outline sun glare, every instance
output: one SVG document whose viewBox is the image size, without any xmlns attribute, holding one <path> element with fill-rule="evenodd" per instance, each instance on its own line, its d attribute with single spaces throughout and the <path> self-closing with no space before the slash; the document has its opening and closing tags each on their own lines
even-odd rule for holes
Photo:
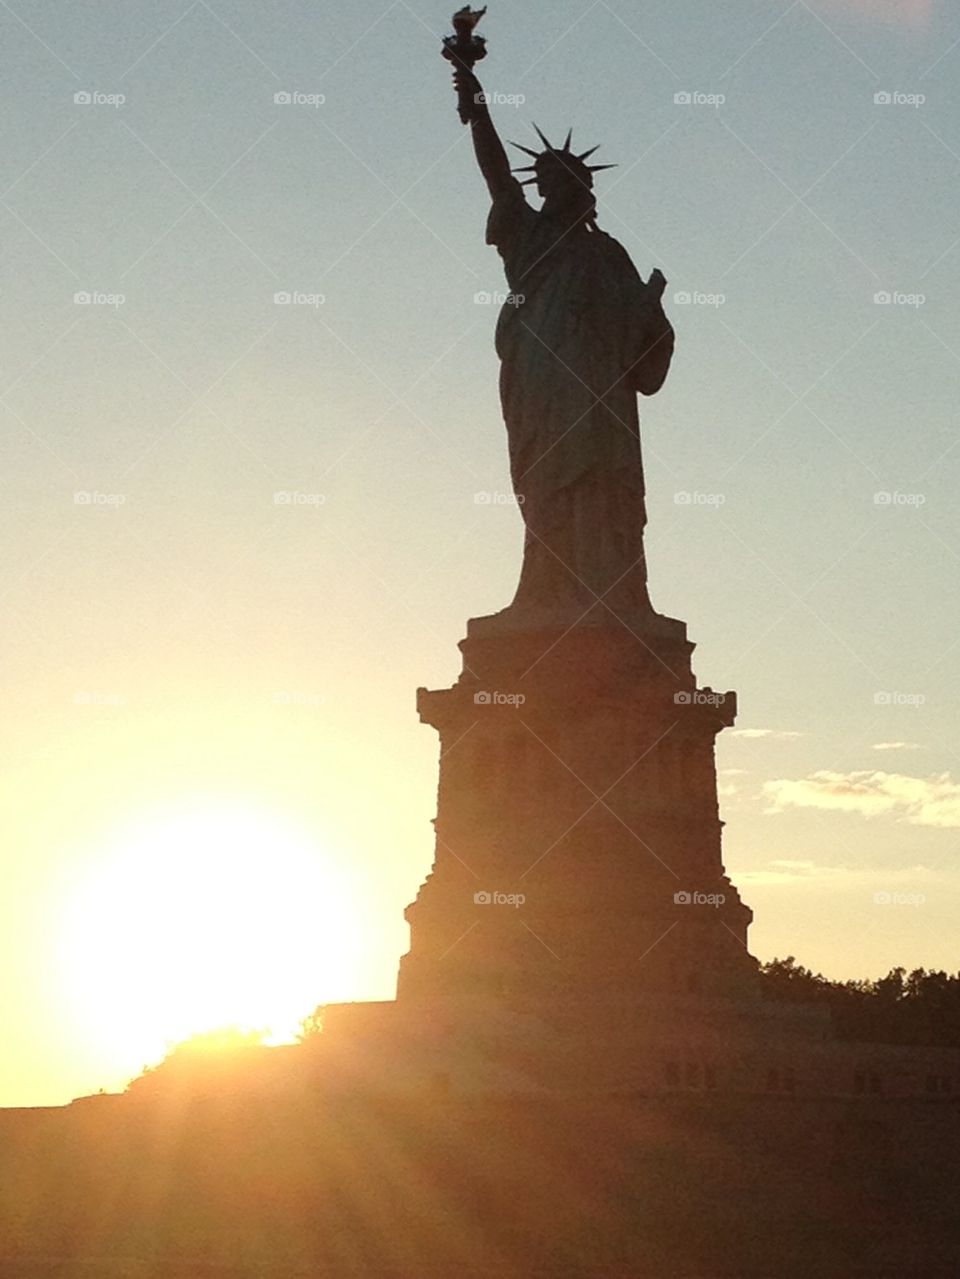
<svg viewBox="0 0 960 1279">
<path fill-rule="evenodd" d="M 143 820 L 118 834 L 70 895 L 61 957 L 74 1014 L 113 1057 L 134 1069 L 160 1058 L 171 1044 L 196 1033 L 227 1026 L 265 1031 L 276 1043 L 292 1038 L 300 1020 L 319 1003 L 344 998 L 363 943 L 347 875 L 333 856 L 306 833 L 276 815 L 237 802 L 192 807 L 160 819 Z"/>
</svg>

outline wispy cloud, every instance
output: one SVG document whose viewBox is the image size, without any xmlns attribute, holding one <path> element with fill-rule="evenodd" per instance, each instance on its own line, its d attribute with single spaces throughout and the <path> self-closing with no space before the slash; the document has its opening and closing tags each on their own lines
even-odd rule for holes
<svg viewBox="0 0 960 1279">
<path fill-rule="evenodd" d="M 815 891 L 827 888 L 833 891 L 886 888 L 905 886 L 912 888 L 932 886 L 937 877 L 929 868 L 921 864 L 881 870 L 871 867 L 830 866 L 810 860 L 790 859 L 772 859 L 763 866 L 736 872 L 736 881 L 745 888 L 753 886 L 788 886 L 795 889 L 809 888 Z"/>
<path fill-rule="evenodd" d="M 764 739 L 785 740 L 798 738 L 803 735 L 797 731 L 778 730 L 767 728 L 744 728 L 732 730 L 727 736 L 749 739 Z"/>
<path fill-rule="evenodd" d="M 732 798 L 740 795 L 740 779 L 749 775 L 748 770 L 741 768 L 732 767 L 718 770 L 717 776 L 718 780 L 718 795 L 722 798 Z"/>
<path fill-rule="evenodd" d="M 808 808 L 855 813 L 867 818 L 887 816 L 913 824 L 946 828 L 960 828 L 960 785 L 951 780 L 949 772 L 925 778 L 881 771 L 860 770 L 847 773 L 820 770 L 798 780 L 778 779 L 764 783 L 763 791 L 771 805 L 768 811 L 780 812 L 788 808 Z"/>
<path fill-rule="evenodd" d="M 872 744 L 872 749 L 880 751 L 907 750 L 913 750 L 924 749 L 921 745 L 917 743 L 900 741 L 892 742 L 881 742 Z"/>
<path fill-rule="evenodd" d="M 821 865 L 811 860 L 785 859 L 771 859 L 765 866 L 739 872 L 736 877 L 740 884 L 795 884 L 799 881 L 815 881 L 834 880 L 845 873 L 844 868 Z"/>
</svg>

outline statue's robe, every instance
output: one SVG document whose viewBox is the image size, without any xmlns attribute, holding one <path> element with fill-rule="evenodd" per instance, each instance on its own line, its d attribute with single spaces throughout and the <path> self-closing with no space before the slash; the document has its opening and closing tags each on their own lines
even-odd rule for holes
<svg viewBox="0 0 960 1279">
<path fill-rule="evenodd" d="M 672 356 L 674 335 L 657 296 L 642 280 L 622 245 L 602 231 L 582 225 L 572 228 L 530 207 L 515 179 L 495 200 L 488 220 L 487 241 L 500 251 L 511 293 L 498 318 L 496 345 L 501 361 L 501 400 L 508 436 L 512 480 L 526 524 L 523 570 L 513 607 L 579 615 L 600 597 L 618 614 L 649 610 L 643 544 L 645 508 L 637 393 L 654 394 L 664 382 Z"/>
</svg>

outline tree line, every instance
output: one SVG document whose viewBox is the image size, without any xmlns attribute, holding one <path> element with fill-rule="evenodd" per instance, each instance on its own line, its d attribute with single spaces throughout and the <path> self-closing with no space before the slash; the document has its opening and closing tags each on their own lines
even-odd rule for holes
<svg viewBox="0 0 960 1279">
<path fill-rule="evenodd" d="M 829 1008 L 834 1029 L 840 1039 L 960 1048 L 960 975 L 919 968 L 908 973 L 904 967 L 895 967 L 884 977 L 874 980 L 833 981 L 798 964 L 793 955 L 761 965 L 761 985 L 765 998 L 790 1003 L 815 1004 Z"/>
</svg>

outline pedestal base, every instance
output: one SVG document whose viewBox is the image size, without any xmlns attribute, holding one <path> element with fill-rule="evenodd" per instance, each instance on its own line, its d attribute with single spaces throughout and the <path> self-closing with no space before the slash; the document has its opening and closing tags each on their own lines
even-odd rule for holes
<svg viewBox="0 0 960 1279">
<path fill-rule="evenodd" d="M 435 865 L 406 916 L 411 926 L 411 951 L 401 960 L 398 999 L 483 997 L 541 1002 L 628 1001 L 644 992 L 746 997 L 757 969 L 745 946 L 751 915 L 723 870 L 713 751 L 715 734 L 736 716 L 736 695 L 697 689 L 690 663 L 692 648 L 682 622 L 649 612 L 628 625 L 599 607 L 587 617 L 562 620 L 508 609 L 492 617 L 473 619 L 461 644 L 464 670 L 452 689 L 418 692 L 420 717 L 440 731 L 441 755 Z"/>
</svg>

